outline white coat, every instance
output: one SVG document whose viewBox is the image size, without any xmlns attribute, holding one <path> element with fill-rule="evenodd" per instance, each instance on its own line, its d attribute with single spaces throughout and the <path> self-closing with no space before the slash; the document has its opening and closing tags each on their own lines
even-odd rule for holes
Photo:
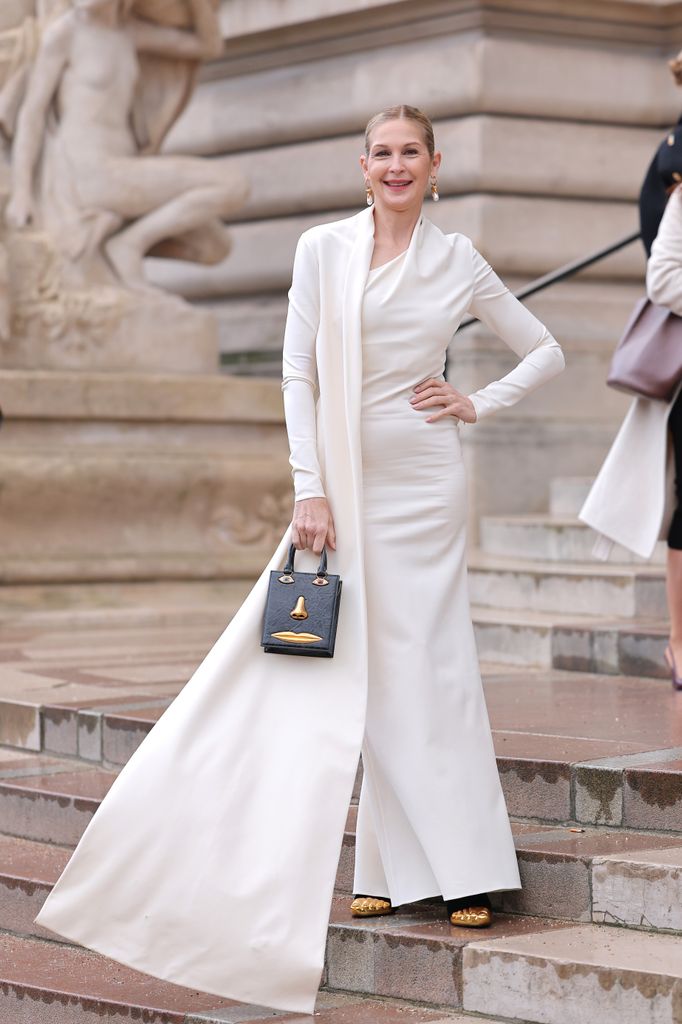
<svg viewBox="0 0 682 1024">
<path fill-rule="evenodd" d="M 611 543 L 617 543 L 646 559 L 652 557 L 657 541 L 666 537 L 675 507 L 674 486 L 675 482 L 674 457 L 668 429 L 668 418 L 676 397 L 669 403 L 639 397 L 634 399 L 601 469 L 579 514 L 580 519 L 599 533 L 603 539 L 594 548 L 598 556 L 608 556 Z M 682 196 L 677 189 L 667 204 L 647 267 L 647 290 L 650 300 L 682 316 Z"/>
<path fill-rule="evenodd" d="M 284 375 L 318 387 L 317 451 L 339 543 L 329 568 L 343 577 L 343 588 L 335 656 L 329 660 L 268 655 L 258 648 L 269 570 L 282 567 L 289 540 L 289 528 L 240 610 L 192 677 L 120 773 L 35 921 L 44 927 L 142 971 L 170 981 L 234 999 L 297 1012 L 312 1012 L 321 974 L 334 880 L 366 721 L 368 648 L 363 546 L 360 410 L 362 390 L 361 305 L 374 243 L 372 210 L 311 230 L 298 243 L 285 337 Z M 507 317 L 516 325 L 511 342 L 524 359 L 504 380 L 480 391 L 476 406 L 480 414 L 513 402 L 563 367 L 562 351 L 541 324 L 511 297 L 463 235 L 453 242 L 422 217 L 412 239 L 426 282 L 438 274 L 461 298 L 460 320 L 473 296 L 475 264 L 491 297 L 479 305 L 500 328 Z M 296 568 L 313 571 L 318 560 L 308 551 L 297 554 Z"/>
</svg>

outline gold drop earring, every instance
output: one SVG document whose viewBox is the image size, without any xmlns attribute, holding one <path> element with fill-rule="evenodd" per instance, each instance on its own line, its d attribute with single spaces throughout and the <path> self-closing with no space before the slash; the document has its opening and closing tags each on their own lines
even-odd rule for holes
<svg viewBox="0 0 682 1024">
<path fill-rule="evenodd" d="M 374 198 L 373 190 L 368 180 L 366 179 L 365 187 L 366 195 L 366 201 L 368 206 L 371 206 L 373 204 Z"/>
<path fill-rule="evenodd" d="M 431 177 L 431 194 L 433 202 L 438 202 L 440 197 L 439 195 L 437 181 L 435 175 Z"/>
</svg>

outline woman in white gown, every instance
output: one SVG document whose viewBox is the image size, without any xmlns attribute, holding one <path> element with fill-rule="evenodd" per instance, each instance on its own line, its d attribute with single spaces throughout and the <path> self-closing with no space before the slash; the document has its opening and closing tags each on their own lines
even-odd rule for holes
<svg viewBox="0 0 682 1024">
<path fill-rule="evenodd" d="M 297 243 L 284 343 L 283 388 L 296 496 L 294 519 L 237 615 L 117 777 L 36 919 L 41 926 L 149 974 L 226 997 L 298 1012 L 312 1012 L 322 970 L 335 877 L 360 750 L 365 765 L 357 828 L 355 912 L 365 914 L 439 894 L 451 905 L 453 924 L 488 924 L 487 891 L 519 888 L 519 874 L 483 696 L 468 602 L 465 557 L 466 488 L 459 428 L 512 404 L 563 369 L 563 353 L 543 325 L 512 296 L 465 235 L 445 235 L 422 214 L 422 199 L 440 164 L 429 119 L 413 108 L 399 106 L 370 121 L 363 165 L 371 206 L 352 217 L 309 229 Z M 259 647 L 270 570 L 281 569 L 290 542 L 298 547 L 297 568 L 313 570 L 325 540 L 343 588 L 334 658 L 273 657 Z M 507 376 L 467 397 L 442 378 L 446 348 L 467 310 L 484 320 L 521 359 Z"/>
<path fill-rule="evenodd" d="M 510 295 L 465 236 L 448 236 L 452 260 L 428 257 L 428 235 L 437 230 L 422 217 L 422 200 L 429 181 L 435 199 L 441 155 L 435 151 L 431 121 L 414 108 L 401 107 L 382 112 L 369 122 L 362 165 L 369 204 L 373 206 L 374 245 L 361 308 L 362 384 L 361 404 L 362 504 L 368 648 L 368 705 L 362 752 L 364 772 L 358 813 L 353 915 L 388 914 L 395 905 L 442 894 L 452 925 L 487 926 L 492 919 L 488 891 L 520 887 L 514 846 L 499 781 L 479 673 L 468 600 L 465 540 L 467 504 L 459 425 L 513 402 L 563 368 L 560 348 L 544 327 Z M 296 497 L 292 537 L 297 548 L 335 546 L 334 522 L 317 456 L 315 410 L 305 369 L 314 363 L 314 331 L 309 331 L 307 353 L 304 333 L 290 334 L 285 344 L 283 385 Z M 446 349 L 467 307 L 492 326 L 524 359 L 508 377 L 467 398 L 442 378 Z M 313 229 L 309 243 L 321 254 L 332 226 Z"/>
</svg>

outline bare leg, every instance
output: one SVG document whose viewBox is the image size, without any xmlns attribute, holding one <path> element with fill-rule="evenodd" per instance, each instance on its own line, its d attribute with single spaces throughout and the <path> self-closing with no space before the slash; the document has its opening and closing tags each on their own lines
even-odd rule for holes
<svg viewBox="0 0 682 1024">
<path fill-rule="evenodd" d="M 249 191 L 247 181 L 240 173 L 200 158 L 155 156 L 118 158 L 109 160 L 105 175 L 88 174 L 78 181 L 79 196 L 87 208 L 111 211 L 128 224 L 119 233 L 110 235 L 104 247 L 108 259 L 123 283 L 134 289 L 151 289 L 145 284 L 142 263 L 144 256 L 159 243 L 188 233 L 195 229 L 229 216 L 243 205 Z"/>
<path fill-rule="evenodd" d="M 143 260 L 146 253 L 157 243 L 174 235 L 178 235 L 207 222 L 211 217 L 219 215 L 225 204 L 224 189 L 213 186 L 200 186 L 189 191 L 144 216 L 108 240 L 105 247 L 107 257 L 122 281 L 129 287 L 137 289 L 152 287 L 144 284 Z"/>
<path fill-rule="evenodd" d="M 667 560 L 667 596 L 671 622 L 670 637 L 670 644 L 678 670 L 682 672 L 682 550 L 669 548 Z"/>
</svg>

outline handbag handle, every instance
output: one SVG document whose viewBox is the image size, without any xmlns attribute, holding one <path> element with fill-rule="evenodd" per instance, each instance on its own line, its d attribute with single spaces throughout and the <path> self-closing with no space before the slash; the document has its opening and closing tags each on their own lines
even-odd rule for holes
<svg viewBox="0 0 682 1024">
<path fill-rule="evenodd" d="M 287 559 L 283 572 L 286 575 L 292 575 L 294 571 L 294 564 L 296 549 L 293 543 L 289 548 Z M 327 555 L 326 546 L 323 547 L 317 572 L 317 578 L 326 578 L 327 574 Z"/>
</svg>

